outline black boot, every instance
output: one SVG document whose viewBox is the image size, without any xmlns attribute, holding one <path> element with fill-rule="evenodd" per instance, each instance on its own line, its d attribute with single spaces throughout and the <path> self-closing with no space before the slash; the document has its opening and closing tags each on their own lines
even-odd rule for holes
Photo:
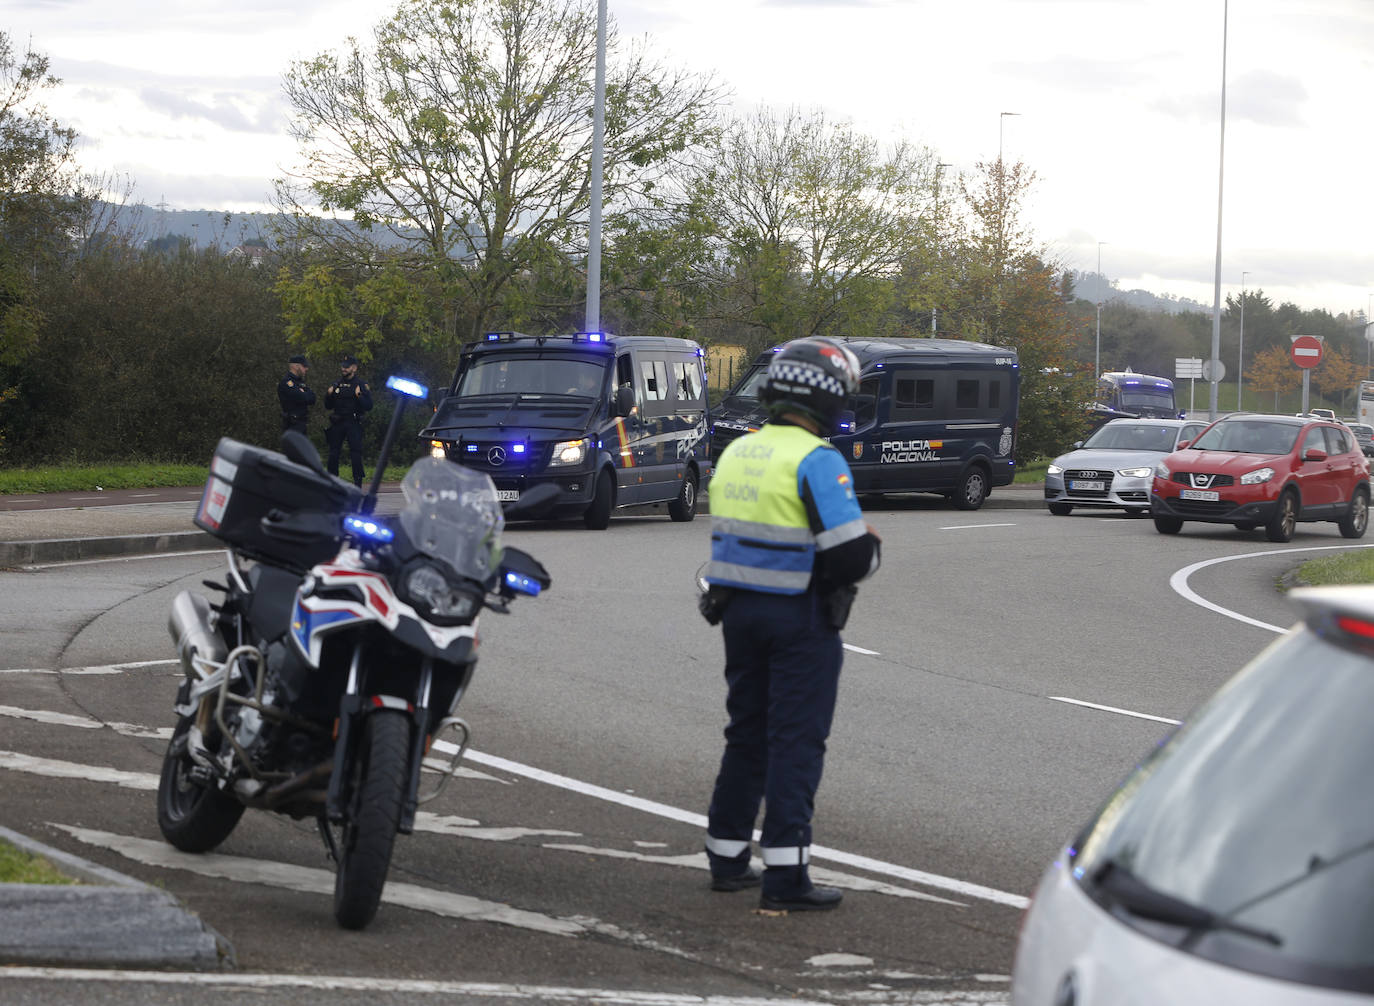
<svg viewBox="0 0 1374 1006">
<path fill-rule="evenodd" d="M 813 885 L 805 866 L 767 867 L 762 882 L 760 908 L 775 911 L 822 911 L 836 908 L 842 900 L 842 892 L 838 889 Z"/>
</svg>

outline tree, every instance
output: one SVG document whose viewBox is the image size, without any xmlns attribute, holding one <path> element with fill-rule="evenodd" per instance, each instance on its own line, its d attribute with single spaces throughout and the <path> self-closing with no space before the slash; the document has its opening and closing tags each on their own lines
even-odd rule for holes
<svg viewBox="0 0 1374 1006">
<path fill-rule="evenodd" d="M 1300 371 L 1293 363 L 1288 348 L 1272 346 L 1259 352 L 1247 368 L 1247 385 L 1256 392 L 1274 394 L 1274 409 L 1277 409 L 1278 395 L 1292 393 L 1300 387 L 1301 381 Z"/>
<path fill-rule="evenodd" d="M 288 273 L 281 281 L 292 337 L 338 349 L 333 337 L 349 328 L 335 324 L 311 332 L 291 308 L 290 284 L 355 284 L 385 273 L 372 292 L 373 319 L 353 319 L 357 337 L 369 344 L 382 337 L 374 317 L 390 312 L 421 341 L 442 342 L 478 334 L 512 302 L 517 310 L 532 303 L 530 291 L 544 271 L 567 274 L 566 257 L 584 252 L 590 197 L 596 25 L 595 4 L 576 0 L 404 0 L 393 15 L 377 27 L 370 47 L 351 39 L 342 54 L 327 53 L 293 65 L 285 79 L 307 192 L 283 180 L 277 187 L 279 202 L 293 213 L 296 241 L 327 252 L 328 274 Z M 713 82 L 652 63 L 641 48 L 626 49 L 611 24 L 608 28 L 603 200 L 608 217 L 651 189 L 670 166 L 709 138 L 719 93 Z M 352 219 L 345 228 L 311 214 L 302 199 Z M 339 306 L 353 303 L 352 297 L 334 295 Z M 381 253 L 383 236 L 396 251 Z"/>
</svg>

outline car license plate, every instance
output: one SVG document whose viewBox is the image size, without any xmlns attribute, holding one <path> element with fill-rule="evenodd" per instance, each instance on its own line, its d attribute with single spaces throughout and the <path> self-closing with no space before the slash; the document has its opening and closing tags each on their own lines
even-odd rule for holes
<svg viewBox="0 0 1374 1006">
<path fill-rule="evenodd" d="M 1214 502 L 1219 500 L 1219 491 L 1207 490 L 1184 489 L 1180 491 L 1180 498 L 1185 500 L 1204 501 Z"/>
<path fill-rule="evenodd" d="M 1100 492 L 1106 490 L 1106 485 L 1104 481 L 1070 480 L 1068 487 L 1070 490 L 1081 491 L 1096 491 Z"/>
<path fill-rule="evenodd" d="M 514 502 L 520 499 L 520 490 L 503 490 L 497 489 L 498 500 L 502 502 Z"/>
</svg>

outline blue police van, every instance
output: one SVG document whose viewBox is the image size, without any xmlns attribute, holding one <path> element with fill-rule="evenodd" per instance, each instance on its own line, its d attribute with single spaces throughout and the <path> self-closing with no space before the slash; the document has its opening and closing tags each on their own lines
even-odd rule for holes
<svg viewBox="0 0 1374 1006">
<path fill-rule="evenodd" d="M 697 511 L 697 492 L 707 467 L 705 354 L 695 342 L 684 339 L 586 333 L 535 336 L 514 332 L 493 332 L 463 347 L 454 380 L 421 435 L 437 454 L 491 476 L 502 501 L 515 501 L 530 487 L 550 482 L 560 493 L 540 516 L 581 519 L 589 529 L 605 529 L 615 508 L 660 503 L 674 521 L 692 521 Z"/>
<path fill-rule="evenodd" d="M 840 430 L 829 440 L 848 460 L 859 495 L 918 492 L 944 495 L 957 509 L 978 510 L 993 488 L 1013 482 L 1019 398 L 1019 366 L 1016 350 L 974 342 L 936 338 L 852 339 L 838 339 L 856 353 L 862 372 L 854 410 L 841 416 Z M 769 361 L 779 346 L 761 354 L 711 414 L 711 455 L 714 459 L 737 435 L 758 429 L 767 418 L 761 396 Z"/>
</svg>

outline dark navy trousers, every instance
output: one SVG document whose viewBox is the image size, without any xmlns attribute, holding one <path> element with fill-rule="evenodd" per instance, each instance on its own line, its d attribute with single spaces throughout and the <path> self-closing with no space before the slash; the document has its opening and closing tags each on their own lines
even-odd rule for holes
<svg viewBox="0 0 1374 1006">
<path fill-rule="evenodd" d="M 761 802 L 765 805 L 760 844 L 765 867 L 805 866 L 809 858 L 814 797 L 821 778 L 826 744 L 833 718 L 843 651 L 839 633 L 830 627 L 813 593 L 782 595 L 740 590 L 732 595 L 722 618 L 726 658 L 725 675 L 728 687 L 726 743 L 709 810 L 708 855 L 716 874 L 733 873 L 747 864 L 749 844 Z"/>
</svg>

